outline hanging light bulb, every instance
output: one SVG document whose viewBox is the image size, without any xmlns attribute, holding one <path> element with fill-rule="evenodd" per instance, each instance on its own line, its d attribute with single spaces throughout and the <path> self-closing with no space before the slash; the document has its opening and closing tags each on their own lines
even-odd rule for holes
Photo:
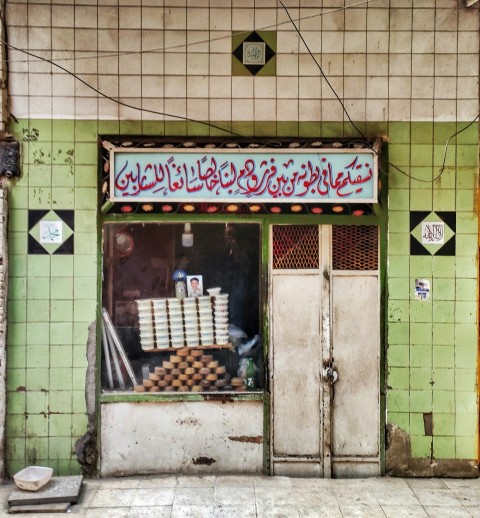
<svg viewBox="0 0 480 518">
<path fill-rule="evenodd" d="M 193 234 L 191 230 L 191 224 L 189 223 L 185 223 L 184 228 L 184 230 L 182 234 L 182 246 L 187 247 L 192 247 L 193 245 Z"/>
</svg>

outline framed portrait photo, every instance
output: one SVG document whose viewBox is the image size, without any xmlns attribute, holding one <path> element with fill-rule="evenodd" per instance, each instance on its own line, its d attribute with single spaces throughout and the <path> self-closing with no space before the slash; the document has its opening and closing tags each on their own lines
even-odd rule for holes
<svg viewBox="0 0 480 518">
<path fill-rule="evenodd" d="M 188 297 L 197 297 L 203 295 L 203 279 L 202 275 L 192 275 L 187 277 L 187 293 Z"/>
</svg>

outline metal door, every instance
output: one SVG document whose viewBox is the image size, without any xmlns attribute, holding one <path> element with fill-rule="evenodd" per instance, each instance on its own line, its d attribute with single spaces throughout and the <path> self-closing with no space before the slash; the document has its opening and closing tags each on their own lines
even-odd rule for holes
<svg viewBox="0 0 480 518">
<path fill-rule="evenodd" d="M 380 474 L 379 421 L 379 287 L 378 264 L 378 228 L 359 226 L 273 225 L 271 229 L 270 296 L 270 350 L 272 401 L 271 426 L 271 468 L 275 475 L 310 476 L 360 476 Z"/>
</svg>

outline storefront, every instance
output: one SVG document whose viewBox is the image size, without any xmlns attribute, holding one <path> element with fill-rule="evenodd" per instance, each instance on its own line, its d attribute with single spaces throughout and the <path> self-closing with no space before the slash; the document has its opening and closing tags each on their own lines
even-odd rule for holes
<svg viewBox="0 0 480 518">
<path fill-rule="evenodd" d="M 105 475 L 146 472 L 225 473 L 263 473 L 315 476 L 377 475 L 383 473 L 383 441 L 384 404 L 381 387 L 383 353 L 381 349 L 382 265 L 385 218 L 381 202 L 385 189 L 378 180 L 379 143 L 292 141 L 228 142 L 212 139 L 187 142 L 170 139 L 122 141 L 119 137 L 105 136 L 102 141 L 102 298 L 99 335 L 101 355 L 101 473 Z"/>
</svg>

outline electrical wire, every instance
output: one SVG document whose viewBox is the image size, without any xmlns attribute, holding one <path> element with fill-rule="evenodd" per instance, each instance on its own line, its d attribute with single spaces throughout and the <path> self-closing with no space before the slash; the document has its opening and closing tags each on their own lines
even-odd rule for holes
<svg viewBox="0 0 480 518">
<path fill-rule="evenodd" d="M 291 16 L 288 9 L 281 0 L 277 1 L 284 9 L 291 23 L 292 24 L 310 56 L 320 71 L 323 77 L 340 104 L 350 123 L 353 127 L 365 141 L 365 144 L 368 140 L 364 133 L 357 127 L 351 118 L 343 102 L 331 84 L 324 72 L 321 66 L 311 51 L 303 36 Z M 447 140 L 445 146 L 443 160 L 441 168 L 438 174 L 432 179 L 428 180 L 414 177 L 401 169 L 399 167 L 387 160 L 387 164 L 402 174 L 413 180 L 420 181 L 418 182 L 432 183 L 439 179 L 445 170 L 445 166 L 447 151 L 450 140 L 470 127 L 475 121 L 479 119 L 480 114 L 476 114 L 478 115 L 466 126 L 450 136 Z M 367 144 L 368 147 L 381 159 L 379 152 Z M 389 173 L 382 170 L 382 171 L 387 177 Z"/>
<path fill-rule="evenodd" d="M 242 137 L 245 136 L 231 130 L 206 121 L 199 120 L 184 116 L 154 110 L 135 106 L 110 96 L 104 93 L 83 79 L 79 76 L 53 61 L 25 50 L 16 47 L 0 39 L 0 42 L 8 47 L 50 64 L 70 75 L 90 89 L 99 95 L 121 106 L 139 111 L 177 119 L 200 124 L 225 132 L 238 137 Z"/>
<path fill-rule="evenodd" d="M 75 61 L 91 59 L 99 59 L 112 57 L 149 54 L 150 53 L 158 53 L 175 50 L 182 48 L 187 48 L 190 46 L 204 44 L 231 38 L 230 32 L 228 35 L 215 37 L 183 44 L 179 44 L 163 47 L 138 51 L 131 51 L 113 52 L 106 54 L 96 54 L 88 56 L 84 56 L 65 58 L 59 58 L 57 62 Z M 308 15 L 294 19 L 298 22 L 318 17 L 320 17 L 340 11 L 345 11 L 377 0 L 363 0 L 354 4 L 311 15 Z M 262 31 L 275 29 L 292 22 L 288 21 L 270 25 L 255 29 L 257 31 Z M 248 35 L 253 31 L 249 30 L 247 31 L 235 31 L 235 35 Z M 29 62 L 29 60 L 7 60 L 6 63 L 22 63 Z"/>
</svg>

